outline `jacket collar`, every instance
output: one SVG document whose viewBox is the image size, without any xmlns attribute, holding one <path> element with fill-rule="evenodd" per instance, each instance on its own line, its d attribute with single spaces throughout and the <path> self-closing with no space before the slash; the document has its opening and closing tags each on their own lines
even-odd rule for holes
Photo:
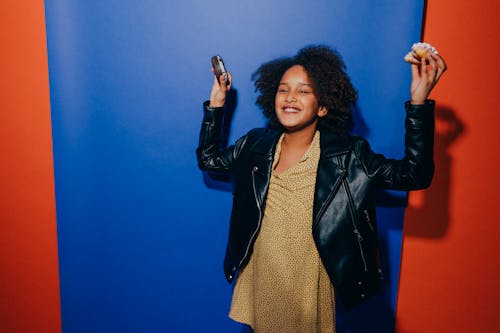
<svg viewBox="0 0 500 333">
<path fill-rule="evenodd" d="M 327 158 L 330 157 L 347 153 L 352 149 L 352 143 L 348 135 L 340 135 L 324 129 L 320 129 L 320 141 L 321 155 Z M 265 133 L 256 139 L 249 148 L 253 152 L 265 155 L 273 155 L 277 143 L 282 132 L 281 130 L 269 129 L 264 129 Z"/>
<path fill-rule="evenodd" d="M 340 135 L 324 129 L 320 129 L 320 141 L 321 155 L 327 158 L 330 157 L 347 153 L 352 149 L 352 142 L 347 135 Z"/>
<path fill-rule="evenodd" d="M 275 148 L 280 137 L 282 133 L 282 131 L 274 129 L 267 128 L 262 130 L 265 132 L 260 136 L 253 142 L 249 148 L 250 151 L 261 154 L 266 155 L 273 155 Z"/>
<path fill-rule="evenodd" d="M 314 221 L 312 225 L 316 226 L 320 219 L 329 202 L 328 198 L 332 198 L 340 186 L 342 180 L 346 174 L 346 170 L 343 166 L 339 165 L 338 159 L 346 159 L 340 156 L 348 153 L 352 148 L 352 141 L 349 136 L 344 136 L 336 134 L 326 130 L 320 130 L 320 143 L 321 155 L 318 166 L 318 170 L 313 208 Z M 272 162 L 277 143 L 283 131 L 269 129 L 258 130 L 259 134 L 248 149 L 262 156 L 255 163 L 253 167 L 255 171 L 254 176 L 254 181 L 258 186 L 256 187 L 263 190 L 258 193 L 258 200 L 262 206 L 271 173 Z"/>
</svg>

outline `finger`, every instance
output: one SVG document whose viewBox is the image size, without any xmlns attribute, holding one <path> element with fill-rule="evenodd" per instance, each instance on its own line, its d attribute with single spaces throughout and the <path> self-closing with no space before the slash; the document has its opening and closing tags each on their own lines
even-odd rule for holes
<svg viewBox="0 0 500 333">
<path fill-rule="evenodd" d="M 433 82 L 435 79 L 437 75 L 438 70 L 435 58 L 431 55 L 434 53 L 428 53 L 427 58 L 428 62 L 429 78 L 428 76 L 429 81 Z"/>
<path fill-rule="evenodd" d="M 429 93 L 433 88 L 436 84 L 439 78 L 439 77 L 442 73 L 438 64 L 436 55 L 432 54 L 430 54 L 428 58 L 429 58 L 429 75 L 428 79 L 429 87 Z"/>
<path fill-rule="evenodd" d="M 231 88 L 233 80 L 232 78 L 232 74 L 229 72 L 227 72 L 228 77 L 228 81 L 227 88 L 229 90 Z"/>
<path fill-rule="evenodd" d="M 420 64 L 419 69 L 420 78 L 425 82 L 428 78 L 428 63 L 425 58 L 422 58 L 422 60 Z"/>
<path fill-rule="evenodd" d="M 437 78 L 438 78 L 447 70 L 447 66 L 442 57 L 438 55 L 433 55 L 434 59 L 435 57 L 437 67 L 438 69 Z"/>
<path fill-rule="evenodd" d="M 434 75 L 433 79 L 433 83 L 435 84 L 441 75 L 443 71 L 443 69 L 438 59 L 439 59 L 437 55 L 435 54 L 431 54 L 431 60 L 433 64 Z"/>
<path fill-rule="evenodd" d="M 417 64 L 413 63 L 411 65 L 411 69 L 412 77 L 415 79 L 419 77 L 419 65 L 421 64 Z"/>
<path fill-rule="evenodd" d="M 445 69 L 447 68 L 445 67 L 447 67 L 445 62 L 443 58 L 440 54 L 433 54 L 434 57 L 439 65 L 440 66 Z"/>
<path fill-rule="evenodd" d="M 227 74 L 227 78 L 226 75 L 222 75 L 219 77 L 221 90 L 225 91 L 229 91 L 231 87 L 232 80 L 230 75 L 228 71 Z"/>
<path fill-rule="evenodd" d="M 447 66 L 443 58 L 438 54 L 432 54 L 432 55 L 436 62 L 438 66 L 444 70 L 448 67 Z"/>
<path fill-rule="evenodd" d="M 228 82 L 226 80 L 226 76 L 224 75 L 220 75 L 219 77 L 219 81 L 221 89 L 223 90 L 227 90 Z"/>
<path fill-rule="evenodd" d="M 213 76 L 212 92 L 213 91 L 215 90 L 213 89 L 217 89 L 221 86 L 220 85 L 217 79 L 215 73 Z M 211 68 L 211 72 L 214 73 L 214 68 L 212 66 Z"/>
<path fill-rule="evenodd" d="M 414 64 L 419 65 L 420 63 L 420 59 L 416 57 L 415 56 L 411 51 L 410 53 L 405 56 L 404 59 L 406 61 L 411 64 Z"/>
</svg>

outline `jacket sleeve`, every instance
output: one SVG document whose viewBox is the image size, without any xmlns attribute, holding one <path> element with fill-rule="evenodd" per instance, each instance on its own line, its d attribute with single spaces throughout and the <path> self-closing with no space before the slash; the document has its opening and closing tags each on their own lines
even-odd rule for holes
<svg viewBox="0 0 500 333">
<path fill-rule="evenodd" d="M 199 138 L 199 144 L 196 152 L 199 168 L 204 171 L 219 173 L 229 173 L 243 146 L 246 138 L 245 136 L 239 139 L 235 144 L 228 147 L 223 146 L 222 127 L 223 111 L 222 107 L 213 108 L 208 106 L 209 102 L 207 101 L 203 103 L 204 115 Z"/>
<path fill-rule="evenodd" d="M 358 140 L 355 145 L 355 153 L 365 171 L 369 177 L 386 189 L 403 190 L 416 190 L 425 188 L 430 185 L 434 171 L 433 151 L 434 137 L 434 101 L 428 100 L 422 105 L 412 105 L 408 102 L 405 103 L 406 115 L 405 155 L 402 160 L 388 159 L 380 154 L 375 154 L 365 140 Z"/>
</svg>

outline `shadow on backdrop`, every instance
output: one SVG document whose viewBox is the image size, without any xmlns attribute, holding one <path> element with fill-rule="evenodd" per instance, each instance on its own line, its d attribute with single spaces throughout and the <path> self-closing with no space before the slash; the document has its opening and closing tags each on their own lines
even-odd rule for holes
<svg viewBox="0 0 500 333">
<path fill-rule="evenodd" d="M 405 235 L 410 236 L 435 239 L 444 237 L 448 229 L 450 220 L 449 211 L 449 207 L 451 183 L 451 176 L 453 169 L 453 161 L 449 149 L 465 130 L 465 126 L 457 117 L 454 111 L 446 107 L 438 107 L 435 114 L 436 120 L 435 149 L 434 153 L 435 165 L 435 172 L 431 187 L 423 191 L 418 191 L 412 194 L 406 213 L 412 216 L 411 220 L 419 222 L 405 226 Z"/>
<path fill-rule="evenodd" d="M 390 260 L 391 253 L 389 237 L 392 229 L 400 233 L 403 226 L 403 219 L 406 206 L 406 214 L 412 215 L 412 220 L 418 220 L 418 223 L 405 226 L 405 235 L 434 239 L 444 237 L 449 226 L 449 213 L 450 181 L 453 161 L 449 152 L 450 147 L 465 130 L 463 123 L 459 120 L 451 109 L 444 107 L 438 107 L 435 114 L 436 120 L 435 143 L 434 149 L 435 169 L 434 177 L 430 188 L 412 193 L 411 202 L 407 204 L 407 197 L 399 195 L 392 191 L 381 191 L 377 196 L 377 206 L 379 225 L 379 243 L 382 266 L 386 278 L 383 290 L 376 297 L 349 311 L 345 311 L 340 304 L 338 311 L 337 333 L 394 332 L 395 328 L 394 324 L 395 320 L 394 313 L 391 306 L 393 301 L 389 288 L 399 283 L 395 281 L 390 281 L 400 274 L 391 274 L 396 268 L 399 272 L 399 267 L 391 267 L 390 263 L 395 261 Z M 401 218 L 383 218 L 386 213 L 402 214 Z"/>
</svg>

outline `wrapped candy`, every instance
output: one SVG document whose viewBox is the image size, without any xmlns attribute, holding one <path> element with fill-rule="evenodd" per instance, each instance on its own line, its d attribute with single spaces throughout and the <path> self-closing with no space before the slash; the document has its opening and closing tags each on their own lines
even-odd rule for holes
<svg viewBox="0 0 500 333">
<path fill-rule="evenodd" d="M 423 42 L 417 42 L 419 43 L 414 43 L 411 48 L 411 51 L 406 54 L 404 58 L 404 60 L 412 64 L 420 64 L 422 59 L 423 59 L 427 56 L 428 52 L 431 52 L 438 55 L 438 51 L 431 45 L 427 43 Z"/>
</svg>

